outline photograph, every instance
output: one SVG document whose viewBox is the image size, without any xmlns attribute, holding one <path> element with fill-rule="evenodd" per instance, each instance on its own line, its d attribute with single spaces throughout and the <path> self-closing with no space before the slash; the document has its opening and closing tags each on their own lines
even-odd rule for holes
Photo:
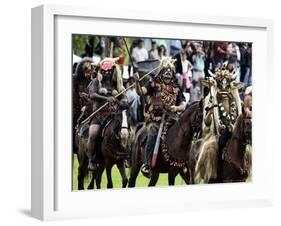
<svg viewBox="0 0 281 226">
<path fill-rule="evenodd" d="M 72 151 L 72 159 L 64 159 L 72 162 L 72 191 L 81 190 L 144 187 L 185 186 L 197 184 L 252 183 L 252 120 L 252 43 L 226 40 L 215 40 L 171 39 L 160 37 L 139 37 L 103 36 L 92 34 L 72 34 L 72 68 L 72 111 Z"/>
</svg>

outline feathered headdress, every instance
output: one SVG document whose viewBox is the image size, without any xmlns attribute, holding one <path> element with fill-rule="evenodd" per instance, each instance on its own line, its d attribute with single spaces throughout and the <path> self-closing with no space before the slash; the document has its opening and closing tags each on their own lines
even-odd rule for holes
<svg viewBox="0 0 281 226">
<path fill-rule="evenodd" d="M 176 59 L 172 59 L 171 57 L 166 57 L 162 59 L 160 63 L 160 68 L 159 75 L 165 77 L 172 78 L 175 73 L 175 67 L 174 62 L 175 64 Z"/>
</svg>

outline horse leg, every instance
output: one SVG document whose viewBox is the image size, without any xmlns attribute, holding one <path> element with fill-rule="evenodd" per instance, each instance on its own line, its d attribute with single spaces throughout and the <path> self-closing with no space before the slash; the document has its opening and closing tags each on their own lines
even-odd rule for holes
<svg viewBox="0 0 281 226">
<path fill-rule="evenodd" d="M 175 185 L 175 177 L 176 177 L 178 173 L 174 168 L 170 167 L 168 174 L 168 182 L 169 186 L 174 185 Z"/>
<path fill-rule="evenodd" d="M 151 178 L 149 183 L 148 186 L 155 186 L 158 180 L 159 176 L 159 172 L 154 170 L 153 170 Z"/>
<path fill-rule="evenodd" d="M 136 162 L 138 163 L 133 163 L 132 166 L 130 174 L 129 182 L 128 187 L 135 187 L 136 181 L 136 179 L 138 175 L 142 165 L 142 162 L 140 161 Z"/>
<path fill-rule="evenodd" d="M 89 184 L 87 189 L 89 190 L 94 189 L 94 184 L 96 177 L 97 173 L 98 172 L 94 171 L 92 173 L 92 178 L 90 183 Z"/>
<path fill-rule="evenodd" d="M 190 178 L 191 184 L 195 184 L 194 173 L 194 168 L 193 166 L 190 170 Z"/>
<path fill-rule="evenodd" d="M 111 172 L 113 164 L 107 161 L 106 164 L 106 168 L 107 184 L 107 188 L 113 188 L 113 185 Z"/>
<path fill-rule="evenodd" d="M 128 183 L 128 179 L 126 175 L 125 168 L 125 166 L 124 161 L 121 161 L 121 163 L 118 163 L 117 166 L 118 169 L 122 178 L 122 188 L 125 188 L 126 187 Z"/>
<path fill-rule="evenodd" d="M 186 172 L 185 172 L 181 170 L 180 172 L 179 172 L 181 176 L 185 182 L 186 184 L 190 184 L 190 174 L 188 169 Z"/>
<path fill-rule="evenodd" d="M 191 156 L 190 159 L 190 164 L 188 168 L 190 177 L 190 182 L 191 184 L 195 184 L 195 173 L 196 161 L 194 156 Z"/>
<path fill-rule="evenodd" d="M 97 189 L 100 189 L 101 187 L 101 182 L 102 176 L 104 169 L 104 165 L 100 165 L 98 168 L 96 178 L 96 185 Z"/>
<path fill-rule="evenodd" d="M 88 166 L 87 167 L 87 162 L 85 156 L 82 158 L 80 158 L 78 172 L 78 190 L 84 190 L 84 179 L 86 175 Z"/>
</svg>

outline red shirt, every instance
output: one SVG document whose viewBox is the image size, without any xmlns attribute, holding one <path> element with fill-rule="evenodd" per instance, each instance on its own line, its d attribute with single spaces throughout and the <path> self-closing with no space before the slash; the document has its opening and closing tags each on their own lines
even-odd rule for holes
<svg viewBox="0 0 281 226">
<path fill-rule="evenodd" d="M 224 53 L 219 52 L 218 49 L 219 48 L 220 48 L 225 51 L 227 50 L 227 46 L 226 44 L 221 42 L 217 42 L 216 44 L 215 42 L 214 49 L 214 58 L 218 59 L 222 59 L 224 58 L 226 54 Z"/>
</svg>

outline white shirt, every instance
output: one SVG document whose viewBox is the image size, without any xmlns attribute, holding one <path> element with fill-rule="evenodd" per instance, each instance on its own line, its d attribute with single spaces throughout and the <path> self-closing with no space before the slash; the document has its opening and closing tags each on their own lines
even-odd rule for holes
<svg viewBox="0 0 281 226">
<path fill-rule="evenodd" d="M 136 61 L 137 62 L 144 61 L 148 59 L 148 53 L 146 49 L 144 48 L 141 49 L 137 47 L 136 47 L 134 48 L 133 48 L 132 52 L 132 56 Z"/>
<path fill-rule="evenodd" d="M 182 74 L 184 74 L 188 72 L 188 61 L 186 60 L 182 61 L 181 60 L 182 66 Z"/>
<path fill-rule="evenodd" d="M 237 60 L 239 61 L 241 56 L 240 55 L 239 47 L 235 44 L 232 44 L 232 43 L 227 46 L 227 51 L 232 53 L 236 53 Z"/>
</svg>

